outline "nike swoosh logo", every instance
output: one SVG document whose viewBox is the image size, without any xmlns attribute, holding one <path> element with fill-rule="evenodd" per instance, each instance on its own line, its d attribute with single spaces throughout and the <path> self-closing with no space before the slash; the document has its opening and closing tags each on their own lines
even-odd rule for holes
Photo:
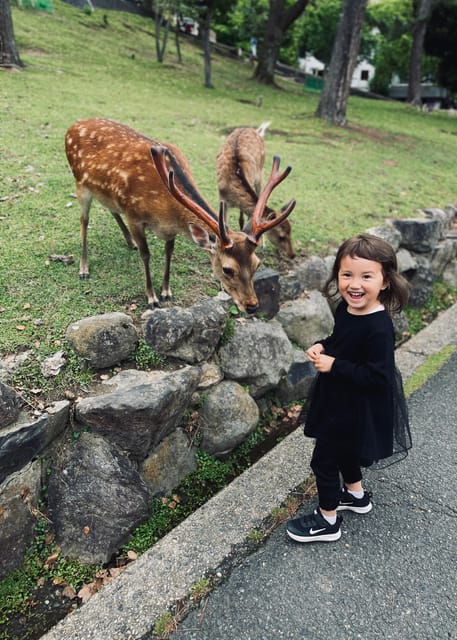
<svg viewBox="0 0 457 640">
<path fill-rule="evenodd" d="M 325 528 L 318 529 L 314 530 L 312 527 L 309 532 L 311 534 L 309 535 L 314 535 L 326 530 Z"/>
</svg>

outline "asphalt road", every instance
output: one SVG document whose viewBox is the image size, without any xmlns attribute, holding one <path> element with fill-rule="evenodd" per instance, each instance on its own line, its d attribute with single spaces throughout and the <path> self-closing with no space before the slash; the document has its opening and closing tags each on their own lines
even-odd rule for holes
<svg viewBox="0 0 457 640">
<path fill-rule="evenodd" d="M 278 527 L 257 551 L 244 559 L 225 581 L 182 621 L 170 640 L 457 640 L 457 544 L 456 527 L 457 505 L 456 477 L 457 431 L 457 352 L 449 362 L 409 399 L 410 419 L 414 446 L 405 460 L 382 471 L 366 471 L 365 486 L 373 492 L 374 509 L 367 516 L 344 512 L 343 534 L 339 542 L 300 544 L 288 539 L 283 526 Z M 314 500 L 305 509 L 314 508 Z"/>
</svg>

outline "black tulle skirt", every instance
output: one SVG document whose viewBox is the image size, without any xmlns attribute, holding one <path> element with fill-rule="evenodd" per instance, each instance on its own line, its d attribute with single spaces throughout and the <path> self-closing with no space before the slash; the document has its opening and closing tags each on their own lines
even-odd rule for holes
<svg viewBox="0 0 457 640">
<path fill-rule="evenodd" d="M 316 377 L 307 399 L 304 404 L 297 420 L 297 425 L 303 427 L 306 436 L 316 438 L 323 437 L 327 439 L 332 436 L 337 440 L 345 437 L 345 433 L 355 442 L 359 442 L 360 466 L 375 469 L 383 469 L 405 458 L 412 445 L 407 402 L 405 398 L 401 374 L 396 367 L 386 402 L 389 406 L 388 416 L 383 417 L 381 427 L 376 415 L 372 415 L 369 398 L 365 404 L 364 410 L 358 413 L 354 412 L 354 418 L 350 424 L 347 420 L 343 423 L 339 423 L 338 408 L 332 407 L 332 403 L 322 387 L 322 380 L 320 374 Z M 328 427 L 331 421 L 335 421 L 336 427 Z M 379 434 L 382 430 L 382 447 L 380 443 Z M 330 414 L 336 414 L 336 418 Z"/>
</svg>

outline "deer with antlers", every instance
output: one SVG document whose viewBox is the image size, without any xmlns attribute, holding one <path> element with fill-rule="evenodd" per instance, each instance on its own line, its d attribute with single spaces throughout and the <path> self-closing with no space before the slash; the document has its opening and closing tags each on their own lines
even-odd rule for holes
<svg viewBox="0 0 457 640">
<path fill-rule="evenodd" d="M 247 127 L 236 128 L 228 137 L 218 152 L 216 163 L 217 182 L 220 199 L 225 201 L 229 207 L 239 208 L 240 213 L 240 228 L 244 227 L 244 216 L 251 217 L 256 207 L 261 189 L 262 177 L 265 161 L 265 153 L 264 134 L 270 123 L 266 122 L 256 129 Z M 272 243 L 284 257 L 291 259 L 295 257 L 291 236 L 291 225 L 288 219 L 283 221 L 274 226 L 268 231 L 267 235 Z M 266 206 L 262 217 L 269 220 L 280 217 L 284 208 L 279 212 Z"/>
<path fill-rule="evenodd" d="M 258 308 L 258 300 L 254 290 L 253 278 L 260 262 L 255 252 L 262 234 L 284 221 L 293 210 L 296 202 L 292 199 L 277 218 L 265 220 L 263 216 L 267 201 L 273 189 L 288 176 L 291 167 L 279 174 L 280 157 L 275 157 L 269 181 L 259 196 L 257 206 L 246 228 L 241 231 L 230 230 L 227 224 L 225 204 L 221 203 L 219 213 L 208 204 L 198 190 L 185 157 L 176 146 L 151 139 L 122 124 L 110 120 L 94 118 L 77 122 L 68 129 L 65 141 L 66 155 L 75 179 L 76 195 L 80 205 L 81 252 L 80 279 L 89 277 L 87 254 L 87 233 L 91 203 L 94 198 L 107 207 L 118 224 L 129 246 L 138 249 L 144 265 L 147 298 L 149 308 L 161 306 L 153 287 L 150 271 L 150 255 L 146 238 L 146 228 L 165 241 L 165 268 L 161 292 L 161 300 L 170 300 L 170 265 L 176 236 L 183 233 L 209 254 L 214 275 L 240 308 L 251 314 Z"/>
</svg>

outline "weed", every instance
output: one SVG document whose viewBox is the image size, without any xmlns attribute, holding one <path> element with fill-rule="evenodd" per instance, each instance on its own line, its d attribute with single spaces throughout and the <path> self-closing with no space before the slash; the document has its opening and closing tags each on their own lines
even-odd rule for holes
<svg viewBox="0 0 457 640">
<path fill-rule="evenodd" d="M 141 339 L 133 355 L 133 358 L 138 368 L 144 370 L 161 367 L 165 362 L 165 358 L 159 354 L 142 339 Z"/>
<path fill-rule="evenodd" d="M 177 630 L 177 621 L 175 618 L 170 612 L 166 612 L 155 622 L 154 627 L 154 634 L 157 640 L 167 640 L 172 633 Z"/>
<path fill-rule="evenodd" d="M 414 335 L 424 328 L 436 318 L 439 313 L 453 305 L 457 300 L 457 290 L 439 279 L 433 284 L 432 293 L 422 308 L 407 307 L 405 311 L 409 324 L 409 331 L 411 335 Z"/>
<path fill-rule="evenodd" d="M 247 538 L 248 540 L 257 544 L 259 544 L 263 541 L 264 537 L 264 536 L 263 532 L 258 529 L 254 529 L 248 532 Z"/>
<path fill-rule="evenodd" d="M 198 602 L 210 592 L 212 588 L 211 581 L 207 578 L 202 578 L 194 584 L 190 590 L 190 596 L 194 602 Z"/>
</svg>

